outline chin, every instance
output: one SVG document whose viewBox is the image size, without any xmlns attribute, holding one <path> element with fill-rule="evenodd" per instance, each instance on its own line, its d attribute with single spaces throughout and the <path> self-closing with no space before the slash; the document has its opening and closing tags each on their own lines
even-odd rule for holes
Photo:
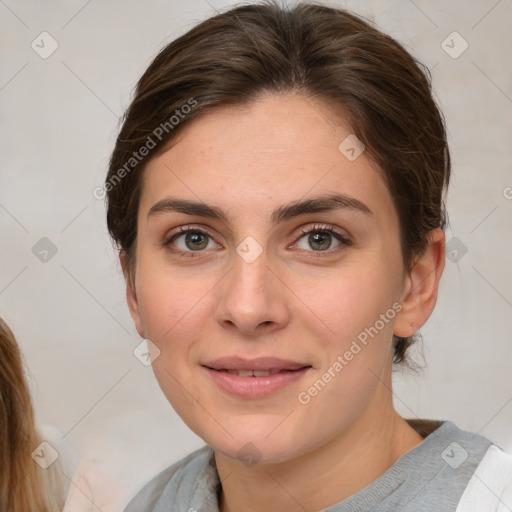
<svg viewBox="0 0 512 512">
<path fill-rule="evenodd" d="M 230 426 L 225 428 L 232 434 L 232 438 L 221 426 L 214 432 L 199 429 L 194 431 L 216 452 L 231 459 L 240 461 L 249 467 L 256 464 L 273 464 L 282 463 L 292 459 L 307 451 L 306 447 L 301 443 L 307 443 L 307 439 L 301 439 L 301 433 L 306 431 L 303 427 L 300 432 L 293 432 L 279 424 L 274 416 L 266 421 L 255 422 L 253 417 L 250 422 L 244 421 L 230 422 Z M 207 425 L 210 430 L 211 425 Z"/>
</svg>

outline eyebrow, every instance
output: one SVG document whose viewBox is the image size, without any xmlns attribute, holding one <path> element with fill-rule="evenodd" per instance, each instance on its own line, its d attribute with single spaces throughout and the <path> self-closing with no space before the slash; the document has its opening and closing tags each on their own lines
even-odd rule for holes
<svg viewBox="0 0 512 512">
<path fill-rule="evenodd" d="M 281 206 L 275 209 L 271 215 L 271 220 L 273 224 L 277 224 L 286 220 L 306 214 L 332 211 L 339 209 L 347 209 L 363 213 L 368 215 L 372 215 L 371 211 L 364 203 L 357 199 L 343 194 L 331 194 L 295 201 Z M 209 205 L 207 203 L 167 197 L 154 204 L 150 209 L 147 215 L 148 218 L 154 215 L 171 212 L 175 212 L 198 216 L 221 221 L 229 223 L 228 215 L 221 209 L 215 206 Z"/>
</svg>

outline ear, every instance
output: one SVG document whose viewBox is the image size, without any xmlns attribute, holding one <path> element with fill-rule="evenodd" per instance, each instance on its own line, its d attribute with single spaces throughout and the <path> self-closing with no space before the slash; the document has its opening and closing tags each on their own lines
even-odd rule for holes
<svg viewBox="0 0 512 512">
<path fill-rule="evenodd" d="M 405 280 L 401 303 L 402 309 L 395 319 L 394 334 L 400 337 L 409 337 L 415 334 L 425 323 L 433 311 L 437 298 L 439 282 L 445 265 L 445 233 L 439 227 L 429 233 L 429 243 L 425 251 L 417 260 Z"/>
<path fill-rule="evenodd" d="M 135 285 L 135 278 L 128 265 L 125 251 L 120 251 L 119 257 L 126 285 L 126 298 L 129 310 L 138 333 L 143 339 L 145 337 L 139 312 L 139 308 Z"/>
</svg>

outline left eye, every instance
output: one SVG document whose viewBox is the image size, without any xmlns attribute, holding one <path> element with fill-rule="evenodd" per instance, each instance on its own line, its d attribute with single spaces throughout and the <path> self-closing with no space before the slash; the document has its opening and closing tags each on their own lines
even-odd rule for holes
<svg viewBox="0 0 512 512">
<path fill-rule="evenodd" d="M 321 252 L 336 248 L 343 244 L 348 245 L 351 243 L 346 238 L 330 229 L 321 229 L 315 228 L 307 231 L 303 231 L 303 236 L 300 237 L 296 245 L 299 249 L 306 250 L 313 249 L 314 252 Z"/>
</svg>

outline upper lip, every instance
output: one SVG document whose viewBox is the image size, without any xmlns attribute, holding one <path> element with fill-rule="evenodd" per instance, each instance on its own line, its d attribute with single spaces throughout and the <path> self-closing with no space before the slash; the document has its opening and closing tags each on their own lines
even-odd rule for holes
<svg viewBox="0 0 512 512">
<path fill-rule="evenodd" d="M 214 360 L 210 360 L 202 363 L 202 366 L 217 370 L 249 370 L 264 371 L 273 369 L 284 370 L 296 370 L 305 367 L 312 366 L 309 364 L 272 357 L 263 357 L 252 359 L 246 359 L 239 357 L 223 357 Z"/>
</svg>

